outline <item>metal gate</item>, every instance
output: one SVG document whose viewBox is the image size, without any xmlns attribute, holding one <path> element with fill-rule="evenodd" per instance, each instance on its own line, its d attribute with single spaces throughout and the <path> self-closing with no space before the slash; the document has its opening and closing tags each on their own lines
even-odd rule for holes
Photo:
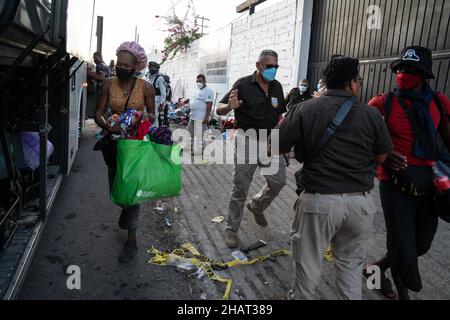
<svg viewBox="0 0 450 320">
<path fill-rule="evenodd" d="M 364 79 L 362 98 L 366 102 L 379 93 L 387 92 L 395 86 L 395 78 L 389 67 L 390 63 L 399 56 L 404 47 L 412 45 L 420 45 L 430 48 L 433 52 L 434 63 L 433 68 L 436 79 L 430 81 L 431 87 L 450 96 L 450 1 L 446 0 L 314 0 L 314 7 L 313 20 L 308 76 L 312 83 L 317 83 L 321 76 L 322 69 L 334 54 L 340 54 L 361 59 L 361 75 Z M 381 29 L 372 29 L 368 28 L 368 21 L 377 13 L 369 9 L 372 5 L 379 6 Z"/>
</svg>

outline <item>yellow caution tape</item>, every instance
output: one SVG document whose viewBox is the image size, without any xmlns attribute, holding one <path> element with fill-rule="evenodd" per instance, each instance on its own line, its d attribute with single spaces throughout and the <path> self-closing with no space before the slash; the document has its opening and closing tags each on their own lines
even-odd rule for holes
<svg viewBox="0 0 450 320">
<path fill-rule="evenodd" d="M 327 262 L 332 263 L 333 261 L 333 252 L 331 246 L 330 246 L 326 252 L 324 257 Z"/>
<path fill-rule="evenodd" d="M 226 288 L 223 299 L 229 301 L 230 297 L 233 280 L 220 277 L 214 271 L 242 265 L 243 266 L 255 265 L 255 264 L 266 261 L 266 260 L 283 256 L 290 256 L 293 254 L 288 250 L 279 250 L 269 255 L 257 257 L 249 261 L 236 260 L 224 263 L 209 258 L 202 254 L 191 244 L 188 243 L 181 246 L 181 248 L 176 249 L 171 253 L 166 253 L 159 251 L 154 247 L 147 252 L 153 256 L 148 263 L 160 266 L 167 266 L 169 260 L 183 260 L 189 262 L 196 267 L 204 271 L 206 275 L 210 280 L 225 284 Z M 331 245 L 326 252 L 324 257 L 327 262 L 333 262 L 333 255 Z"/>
<path fill-rule="evenodd" d="M 280 250 L 266 256 L 261 256 L 248 261 L 235 260 L 226 263 L 213 260 L 203 255 L 191 244 L 184 244 L 180 248 L 175 250 L 171 253 L 164 253 L 154 248 L 154 247 L 147 252 L 153 256 L 148 263 L 160 266 L 167 266 L 169 259 L 189 261 L 191 263 L 196 267 L 204 271 L 206 275 L 210 280 L 225 284 L 226 288 L 223 298 L 225 300 L 229 300 L 233 281 L 232 279 L 226 279 L 221 277 L 214 272 L 214 270 L 221 269 L 225 269 L 231 267 L 235 267 L 240 265 L 247 266 L 262 262 L 272 258 L 275 258 L 283 256 L 292 256 L 291 252 L 288 250 Z"/>
</svg>

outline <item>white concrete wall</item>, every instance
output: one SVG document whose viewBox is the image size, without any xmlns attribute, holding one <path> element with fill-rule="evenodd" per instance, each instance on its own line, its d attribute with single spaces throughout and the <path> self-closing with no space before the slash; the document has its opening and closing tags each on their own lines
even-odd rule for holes
<svg viewBox="0 0 450 320">
<path fill-rule="evenodd" d="M 195 41 L 186 51 L 185 53 L 179 53 L 172 59 L 165 62 L 161 67 L 161 71 L 171 77 L 172 86 L 174 87 L 178 81 L 181 81 L 183 88 L 184 98 L 191 98 L 195 95 L 196 89 L 196 76 L 198 75 L 199 63 L 198 55 L 199 47 L 199 41 Z"/>
<path fill-rule="evenodd" d="M 256 70 L 256 62 L 260 53 L 265 49 L 271 49 L 276 51 L 279 55 L 279 62 L 280 68 L 276 79 L 281 82 L 286 93 L 295 85 L 297 71 L 294 67 L 295 55 L 295 45 L 297 10 L 297 0 L 285 0 L 281 2 L 234 23 L 232 27 L 232 43 L 230 61 L 229 83 L 230 87 L 241 77 L 251 74 Z"/>
<path fill-rule="evenodd" d="M 294 54 L 294 70 L 298 70 L 297 74 L 294 71 L 293 83 L 299 83 L 303 79 L 307 78 L 310 48 L 311 37 L 313 17 L 314 0 L 299 0 L 298 3 L 296 25 L 295 49 Z"/>
<path fill-rule="evenodd" d="M 308 61 L 312 14 L 313 0 L 284 0 L 272 6 L 233 23 L 231 29 L 231 46 L 228 69 L 229 87 L 230 89 L 238 78 L 252 74 L 256 69 L 255 65 L 261 51 L 265 49 L 275 50 L 279 55 L 280 68 L 276 79 L 281 82 L 286 94 L 297 85 L 299 79 L 306 76 Z M 172 78 L 174 86 L 179 78 L 183 83 L 185 97 L 192 97 L 195 92 L 195 80 L 199 67 L 198 59 L 199 49 L 199 41 L 195 41 L 185 53 L 180 53 L 173 59 L 166 62 L 162 67 L 162 72 L 166 73 Z"/>
</svg>

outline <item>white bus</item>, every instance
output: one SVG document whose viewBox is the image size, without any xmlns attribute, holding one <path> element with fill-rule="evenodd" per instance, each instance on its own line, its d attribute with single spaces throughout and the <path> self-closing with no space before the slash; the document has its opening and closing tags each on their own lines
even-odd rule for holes
<svg viewBox="0 0 450 320">
<path fill-rule="evenodd" d="M 13 299 L 17 297 L 63 177 L 69 174 L 78 149 L 79 135 L 85 116 L 87 97 L 86 93 L 87 67 L 85 62 L 89 59 L 91 27 L 88 17 L 93 17 L 92 0 L 0 0 L 0 299 Z"/>
</svg>

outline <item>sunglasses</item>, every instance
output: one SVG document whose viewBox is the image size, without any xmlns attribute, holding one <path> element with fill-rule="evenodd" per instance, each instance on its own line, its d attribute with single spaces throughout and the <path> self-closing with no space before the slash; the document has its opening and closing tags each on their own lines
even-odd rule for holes
<svg viewBox="0 0 450 320">
<path fill-rule="evenodd" d="M 359 82 L 360 85 L 363 86 L 363 81 L 365 80 L 361 77 L 359 77 L 355 79 L 352 81 Z"/>
<path fill-rule="evenodd" d="M 279 69 L 280 66 L 278 65 L 265 65 L 265 66 L 262 64 L 260 65 L 264 67 L 264 69 L 273 69 L 271 68 Z"/>
<path fill-rule="evenodd" d="M 418 69 L 412 67 L 402 66 L 404 67 L 400 67 L 396 70 L 396 74 L 403 73 L 411 74 L 416 75 L 422 74 L 421 73 Z"/>
</svg>

